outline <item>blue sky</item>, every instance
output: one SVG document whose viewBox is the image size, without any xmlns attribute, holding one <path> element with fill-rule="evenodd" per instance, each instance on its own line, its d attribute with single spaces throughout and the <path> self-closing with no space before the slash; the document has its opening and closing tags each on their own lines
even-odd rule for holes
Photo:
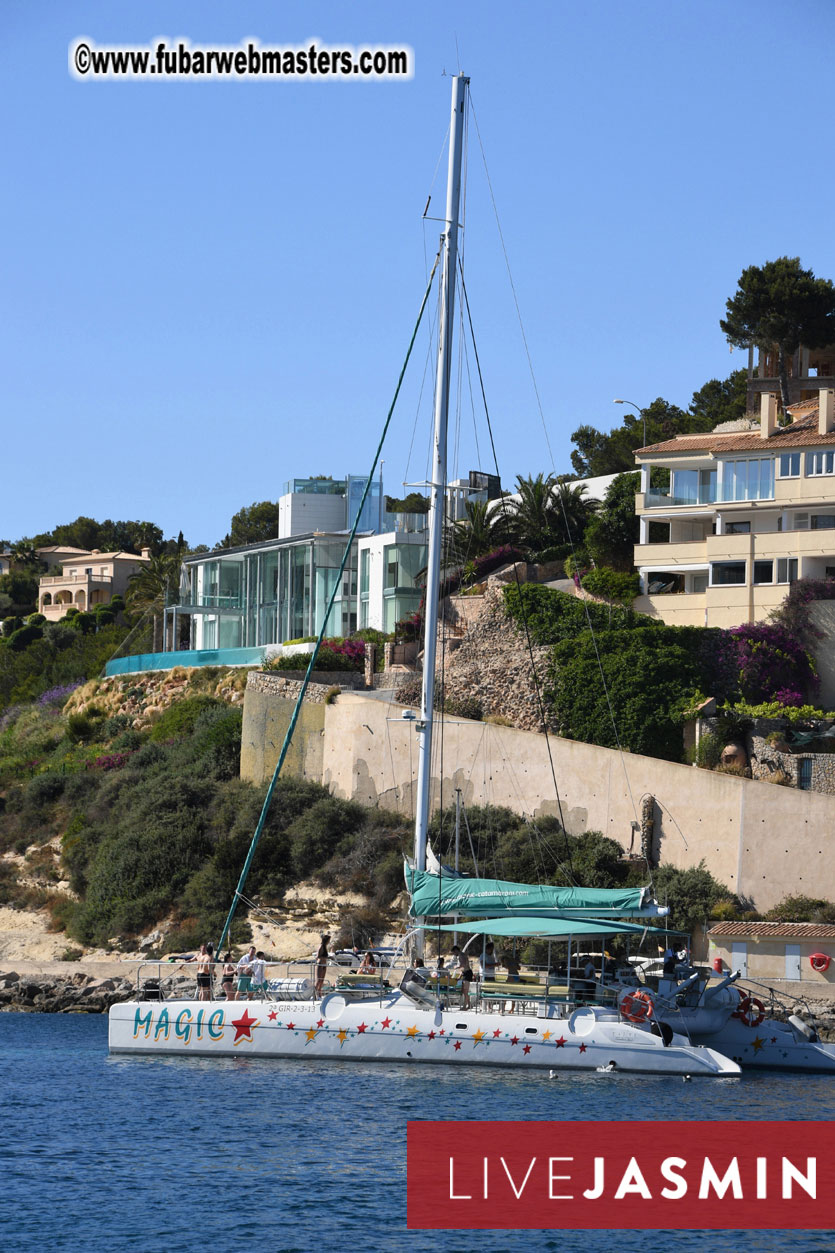
<svg viewBox="0 0 835 1253">
<path fill-rule="evenodd" d="M 794 254 L 821 276 L 835 278 L 831 87 L 822 56 L 833 46 L 835 8 L 829 0 L 630 0 L 392 4 L 361 0 L 326 2 L 72 3 L 5 0 L 0 11 L 0 66 L 5 194 L 0 201 L 3 423 L 0 537 L 15 540 L 84 515 L 156 521 L 169 536 L 182 529 L 190 542 L 214 544 L 240 506 L 277 496 L 288 477 L 366 472 L 400 368 L 439 231 L 421 217 L 430 190 L 433 213 L 443 206 L 445 161 L 432 182 L 448 122 L 450 71 L 467 72 L 545 416 L 547 443 L 525 357 L 474 126 L 470 125 L 465 267 L 502 477 L 569 468 L 570 434 L 581 422 L 607 428 L 622 420 L 614 395 L 645 405 L 659 395 L 686 407 L 694 389 L 744 363 L 725 343 L 717 324 L 743 266 Z M 147 44 L 162 36 L 209 44 L 305 42 L 410 45 L 417 66 L 411 82 L 77 82 L 67 71 L 67 45 L 82 35 L 100 43 Z M 394 494 L 427 474 L 429 387 L 419 396 L 429 340 L 422 337 L 385 455 L 385 489 Z M 492 467 L 479 405 L 470 399 L 466 368 L 451 441 L 453 472 Z"/>
</svg>

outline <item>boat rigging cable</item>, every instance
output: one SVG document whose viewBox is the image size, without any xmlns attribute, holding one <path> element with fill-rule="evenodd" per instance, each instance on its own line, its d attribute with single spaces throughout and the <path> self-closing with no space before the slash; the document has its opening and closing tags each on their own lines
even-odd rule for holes
<svg viewBox="0 0 835 1253">
<path fill-rule="evenodd" d="M 555 460 L 549 437 L 542 403 L 525 330 L 491 180 L 474 105 L 470 94 L 470 105 L 473 115 L 487 183 L 514 302 L 535 396 L 553 473 L 556 474 Z M 582 602 L 594 649 L 613 732 L 620 757 L 634 819 L 638 821 L 638 814 L 612 704 L 587 601 L 583 598 Z M 576 552 L 564 500 L 560 494 L 560 500 L 567 537 L 573 557 Z M 520 594 L 520 603 L 525 623 L 524 608 Z M 651 877 L 652 868 L 647 859 L 647 867 Z"/>
<path fill-rule="evenodd" d="M 323 620 L 292 714 L 272 777 L 265 796 L 261 811 L 239 879 L 226 921 L 215 951 L 220 953 L 229 932 L 247 878 L 272 800 L 273 794 L 293 736 L 304 698 L 328 624 L 338 591 L 342 586 L 342 578 L 359 525 L 362 512 L 371 488 L 408 365 L 442 254 L 442 246 L 436 256 L 418 314 L 372 464 L 356 513 L 324 615 Z"/>
</svg>

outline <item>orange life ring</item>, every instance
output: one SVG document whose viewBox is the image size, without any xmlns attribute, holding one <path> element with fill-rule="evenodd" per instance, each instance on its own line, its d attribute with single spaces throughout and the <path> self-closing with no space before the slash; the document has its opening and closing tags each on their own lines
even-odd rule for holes
<svg viewBox="0 0 835 1253">
<path fill-rule="evenodd" d="M 645 990 L 625 991 L 621 999 L 619 1007 L 622 1017 L 630 1022 L 641 1023 L 646 1021 L 653 1011 L 653 1002 L 651 994 Z"/>
<path fill-rule="evenodd" d="M 735 988 L 739 998 L 737 1007 L 732 1014 L 733 1018 L 743 1019 L 746 1011 L 750 1003 L 750 997 L 739 988 Z"/>
<path fill-rule="evenodd" d="M 829 968 L 831 961 L 830 956 L 822 953 L 814 953 L 809 956 L 809 962 L 812 969 L 820 973 L 825 973 Z"/>
<path fill-rule="evenodd" d="M 739 1018 L 746 1026 L 754 1028 L 761 1024 L 765 1015 L 765 1005 L 758 998 L 742 994 L 740 1004 L 733 1016 Z"/>
</svg>

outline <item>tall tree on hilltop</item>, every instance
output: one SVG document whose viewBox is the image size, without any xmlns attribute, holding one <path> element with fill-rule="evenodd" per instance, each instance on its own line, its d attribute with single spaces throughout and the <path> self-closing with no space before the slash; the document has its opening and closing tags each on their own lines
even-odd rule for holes
<svg viewBox="0 0 835 1253">
<path fill-rule="evenodd" d="M 234 547 L 278 538 L 278 503 L 270 501 L 254 502 L 250 507 L 242 507 L 231 519 L 230 530 L 224 538 L 217 544 L 216 548 Z"/>
<path fill-rule="evenodd" d="M 516 493 L 518 499 L 507 499 L 501 509 L 507 520 L 508 538 L 533 554 L 580 539 L 586 524 L 596 508 L 596 502 L 586 497 L 586 486 L 568 482 L 558 483 L 553 476 L 540 473 L 535 477 L 517 477 Z"/>
<path fill-rule="evenodd" d="M 830 280 L 816 278 L 812 270 L 802 269 L 799 258 L 784 256 L 760 266 L 751 266 L 742 271 L 736 293 L 726 301 L 727 317 L 720 320 L 720 326 L 731 346 L 746 347 L 752 344 L 762 349 L 777 347 L 778 368 L 783 410 L 790 404 L 788 381 L 788 359 L 799 347 L 818 348 L 835 343 L 835 288 Z"/>
</svg>

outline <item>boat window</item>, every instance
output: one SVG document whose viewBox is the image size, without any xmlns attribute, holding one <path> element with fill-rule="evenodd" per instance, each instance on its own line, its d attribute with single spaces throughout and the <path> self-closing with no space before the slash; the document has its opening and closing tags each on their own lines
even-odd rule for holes
<svg viewBox="0 0 835 1253">
<path fill-rule="evenodd" d="M 462 1023 L 456 1023 L 456 1029 L 461 1030 L 468 1030 L 468 1024 Z"/>
<path fill-rule="evenodd" d="M 538 1034 L 538 1029 L 530 1027 L 529 1027 L 525 1029 L 525 1032 L 529 1034 Z"/>
</svg>

